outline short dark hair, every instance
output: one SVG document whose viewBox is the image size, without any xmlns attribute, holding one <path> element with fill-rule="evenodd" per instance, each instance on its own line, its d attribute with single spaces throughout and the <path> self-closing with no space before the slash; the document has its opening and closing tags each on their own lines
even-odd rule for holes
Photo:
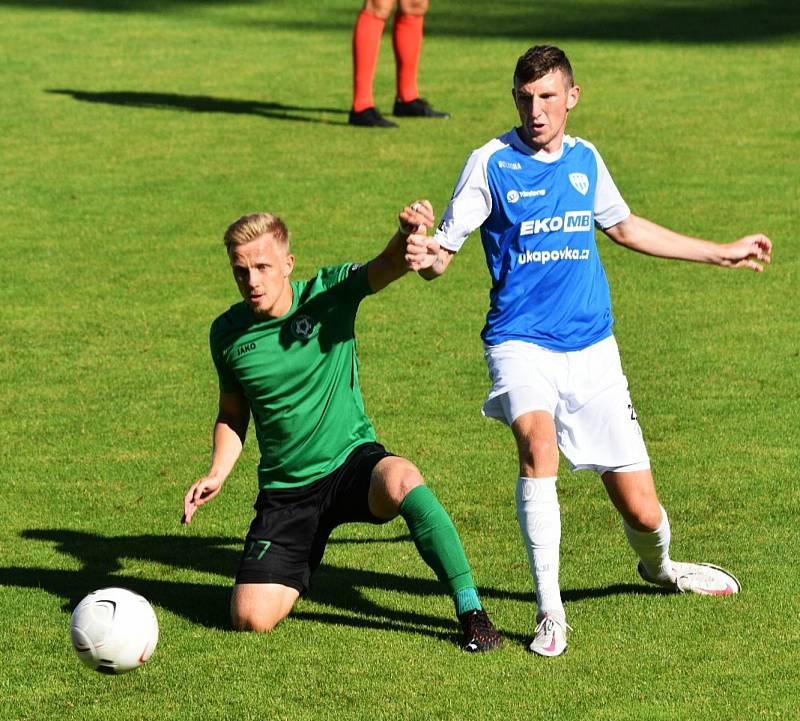
<svg viewBox="0 0 800 721">
<path fill-rule="evenodd" d="M 574 79 L 571 65 L 566 55 L 560 48 L 550 45 L 537 45 L 529 49 L 518 59 L 514 73 L 513 82 L 523 84 L 537 80 L 552 71 L 561 70 L 568 82 L 570 87 L 574 85 Z"/>
</svg>

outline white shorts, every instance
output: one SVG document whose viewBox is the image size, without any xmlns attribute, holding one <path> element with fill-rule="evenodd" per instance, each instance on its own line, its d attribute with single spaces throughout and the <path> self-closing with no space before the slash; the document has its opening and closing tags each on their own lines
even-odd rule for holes
<svg viewBox="0 0 800 721">
<path fill-rule="evenodd" d="M 492 385 L 482 410 L 483 414 L 511 425 L 516 418 L 531 411 L 546 411 L 554 418 L 558 445 L 573 470 L 589 469 L 602 473 L 608 470 L 627 471 L 643 470 L 650 467 L 649 458 L 629 393 L 627 380 L 622 370 L 617 343 L 611 336 L 583 350 L 571 352 L 551 351 L 535 344 L 522 341 L 510 341 L 484 348 Z"/>
</svg>

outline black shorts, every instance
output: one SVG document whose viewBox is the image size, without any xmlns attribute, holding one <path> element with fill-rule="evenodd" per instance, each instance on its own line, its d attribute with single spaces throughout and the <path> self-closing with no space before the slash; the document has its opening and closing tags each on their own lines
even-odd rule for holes
<svg viewBox="0 0 800 721">
<path fill-rule="evenodd" d="M 339 525 L 350 522 L 384 523 L 387 519 L 380 519 L 371 513 L 368 506 L 368 493 L 372 471 L 380 460 L 390 455 L 379 443 L 365 443 L 353 450 L 342 465 L 332 473 L 310 484 L 292 488 L 268 489 L 260 491 L 255 504 L 256 516 L 250 526 L 236 578 L 236 583 L 276 583 L 295 588 L 302 594 L 308 590 L 311 574 L 320 564 L 330 533 Z"/>
</svg>

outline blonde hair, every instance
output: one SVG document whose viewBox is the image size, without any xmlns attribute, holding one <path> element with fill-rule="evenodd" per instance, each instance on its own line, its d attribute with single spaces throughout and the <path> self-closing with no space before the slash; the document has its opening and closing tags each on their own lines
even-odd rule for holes
<svg viewBox="0 0 800 721">
<path fill-rule="evenodd" d="M 231 247 L 245 244 L 262 236 L 269 235 L 287 253 L 289 249 L 289 237 L 287 227 L 280 218 L 269 213 L 255 213 L 242 216 L 228 227 L 224 235 L 224 244 L 229 251 Z"/>
</svg>

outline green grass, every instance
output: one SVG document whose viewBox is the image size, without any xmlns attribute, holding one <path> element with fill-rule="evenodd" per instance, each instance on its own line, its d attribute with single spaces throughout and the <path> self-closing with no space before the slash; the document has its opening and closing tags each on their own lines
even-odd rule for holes
<svg viewBox="0 0 800 721">
<path fill-rule="evenodd" d="M 3 611 L 0 719 L 718 719 L 795 719 L 798 687 L 797 492 L 799 410 L 797 184 L 800 13 L 790 3 L 720 0 L 650 3 L 617 1 L 432 3 L 423 56 L 422 93 L 453 115 L 446 123 L 404 121 L 396 132 L 357 131 L 344 125 L 350 98 L 350 34 L 358 3 L 264 1 L 0 0 L 0 229 L 0 607 Z M 386 446 L 415 460 L 459 527 L 484 599 L 508 642 L 500 652 L 476 659 L 458 651 L 452 608 L 409 543 L 403 523 L 337 530 L 311 593 L 278 632 L 265 637 L 227 631 L 227 596 L 255 490 L 255 448 L 251 442 L 221 496 L 188 527 L 179 526 L 182 493 L 206 466 L 217 384 L 207 350 L 207 325 L 236 298 L 220 241 L 225 226 L 243 212 L 264 208 L 283 215 L 292 230 L 300 277 L 322 264 L 369 259 L 383 246 L 403 202 L 426 195 L 442 210 L 467 152 L 515 123 L 509 80 L 517 55 L 539 40 L 556 41 L 570 53 L 583 93 L 569 130 L 596 143 L 633 210 L 672 227 L 721 241 L 762 230 L 775 240 L 774 264 L 764 276 L 649 259 L 600 241 L 615 301 L 618 337 L 663 499 L 671 514 L 676 558 L 713 560 L 737 571 L 745 590 L 732 600 L 663 596 L 641 585 L 616 516 L 593 475 L 560 473 L 564 533 L 562 583 L 573 632 L 569 654 L 552 662 L 530 657 L 521 645 L 534 626 L 530 581 L 513 510 L 514 454 L 509 432 L 478 415 L 487 384 L 479 337 L 488 284 L 478 240 L 470 240 L 445 279 L 433 285 L 409 277 L 363 305 L 358 326 L 365 401 Z M 154 602 L 162 630 L 158 650 L 143 669 L 116 679 L 89 673 L 75 658 L 67 638 L 70 609 L 90 589 L 113 584 L 133 587 Z M 387 32 L 375 87 L 378 106 L 391 107 L 394 72 Z"/>
</svg>

